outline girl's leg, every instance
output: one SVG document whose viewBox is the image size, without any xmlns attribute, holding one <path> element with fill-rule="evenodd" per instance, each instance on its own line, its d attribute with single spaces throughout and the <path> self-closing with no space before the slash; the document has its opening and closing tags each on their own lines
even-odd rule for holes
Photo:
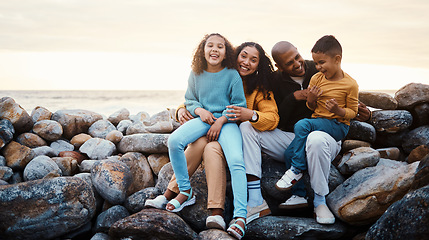
<svg viewBox="0 0 429 240">
<path fill-rule="evenodd" d="M 243 159 L 242 144 L 242 139 L 240 131 L 236 123 L 227 123 L 223 125 L 218 141 L 221 145 L 224 152 L 227 163 L 230 170 L 231 176 L 231 181 L 234 199 L 234 218 L 240 217 L 245 219 L 247 214 L 246 206 L 247 204 L 247 184 L 245 168 Z"/>
<path fill-rule="evenodd" d="M 198 139 L 194 142 L 189 144 L 184 153 L 185 153 L 185 157 L 187 162 L 187 171 L 191 177 L 201 163 L 202 161 L 203 153 L 208 142 L 207 138 L 204 136 Z M 166 193 L 169 191 L 174 193 L 177 194 L 180 192 L 177 183 L 176 178 L 174 173 L 168 185 Z M 164 194 L 169 201 L 172 197 L 169 198 Z"/>
<path fill-rule="evenodd" d="M 187 122 L 176 130 L 171 134 L 168 140 L 169 157 L 175 174 L 177 183 L 180 191 L 185 191 L 191 189 L 187 167 L 186 157 L 184 152 L 184 148 L 190 143 L 194 142 L 200 137 L 205 135 L 210 127 L 210 125 L 201 121 L 200 118 L 196 118 Z"/>
</svg>

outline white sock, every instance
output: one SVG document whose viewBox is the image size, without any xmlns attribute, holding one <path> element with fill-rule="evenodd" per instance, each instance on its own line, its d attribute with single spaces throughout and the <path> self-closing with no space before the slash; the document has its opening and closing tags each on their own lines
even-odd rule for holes
<svg viewBox="0 0 429 240">
<path fill-rule="evenodd" d="M 320 205 L 325 204 L 326 206 L 326 201 L 325 196 L 319 195 L 315 193 L 314 195 L 314 199 L 313 203 L 315 208 L 316 208 Z"/>
<path fill-rule="evenodd" d="M 262 195 L 261 190 L 260 180 L 255 180 L 257 181 L 253 181 L 247 182 L 248 192 L 249 196 L 248 205 L 249 207 L 253 207 L 261 205 L 263 203 L 263 199 Z"/>
</svg>

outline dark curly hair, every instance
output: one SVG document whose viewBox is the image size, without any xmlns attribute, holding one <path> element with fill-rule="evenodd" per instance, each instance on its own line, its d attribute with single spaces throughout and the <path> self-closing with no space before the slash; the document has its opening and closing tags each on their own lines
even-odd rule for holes
<svg viewBox="0 0 429 240">
<path fill-rule="evenodd" d="M 245 81 L 246 89 L 246 94 L 251 94 L 256 88 L 263 92 L 264 99 L 271 99 L 270 93 L 269 93 L 272 89 L 270 85 L 271 78 L 273 77 L 274 68 L 272 63 L 269 57 L 264 50 L 260 44 L 253 42 L 245 42 L 235 49 L 235 59 L 237 60 L 240 53 L 245 47 L 255 47 L 259 54 L 259 62 L 257 70 L 252 74 L 247 77 Z"/>
<path fill-rule="evenodd" d="M 204 37 L 195 50 L 191 66 L 193 71 L 198 75 L 202 73 L 203 73 L 203 71 L 207 69 L 207 62 L 205 58 L 204 52 L 204 48 L 208 38 L 212 37 L 213 36 L 218 36 L 225 40 L 225 58 L 221 63 L 223 67 L 226 67 L 230 69 L 235 69 L 235 61 L 236 63 L 234 56 L 234 49 L 232 45 L 225 37 L 218 33 L 211 33 L 213 34 L 208 34 L 204 36 Z"/>
</svg>

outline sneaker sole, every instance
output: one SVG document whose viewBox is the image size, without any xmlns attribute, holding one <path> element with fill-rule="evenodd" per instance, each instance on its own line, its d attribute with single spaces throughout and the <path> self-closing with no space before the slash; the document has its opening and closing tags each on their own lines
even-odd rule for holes
<svg viewBox="0 0 429 240">
<path fill-rule="evenodd" d="M 271 214 L 271 212 L 269 208 L 267 209 L 265 209 L 259 212 L 247 217 L 247 224 L 254 220 L 257 220 L 255 219 L 260 218 Z"/>
<path fill-rule="evenodd" d="M 303 204 L 288 205 L 284 205 L 280 204 L 279 207 L 279 209 L 292 209 L 303 208 L 308 207 L 308 203 L 301 203 Z"/>
<path fill-rule="evenodd" d="M 287 188 L 283 188 L 279 187 L 276 183 L 275 188 L 280 191 L 285 191 L 290 190 L 293 186 L 293 185 Z"/>
</svg>

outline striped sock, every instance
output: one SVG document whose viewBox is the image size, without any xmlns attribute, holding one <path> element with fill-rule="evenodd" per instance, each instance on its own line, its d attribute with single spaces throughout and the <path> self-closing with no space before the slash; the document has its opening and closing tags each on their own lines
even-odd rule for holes
<svg viewBox="0 0 429 240">
<path fill-rule="evenodd" d="M 263 199 L 262 195 L 261 190 L 260 180 L 255 180 L 257 181 L 253 181 L 247 182 L 248 191 L 249 195 L 248 205 L 249 207 L 253 207 L 261 205 L 263 203 Z"/>
<path fill-rule="evenodd" d="M 314 195 L 314 199 L 313 203 L 315 208 L 316 208 L 320 205 L 325 204 L 326 206 L 326 201 L 325 196 L 319 195 L 315 193 Z"/>
</svg>

